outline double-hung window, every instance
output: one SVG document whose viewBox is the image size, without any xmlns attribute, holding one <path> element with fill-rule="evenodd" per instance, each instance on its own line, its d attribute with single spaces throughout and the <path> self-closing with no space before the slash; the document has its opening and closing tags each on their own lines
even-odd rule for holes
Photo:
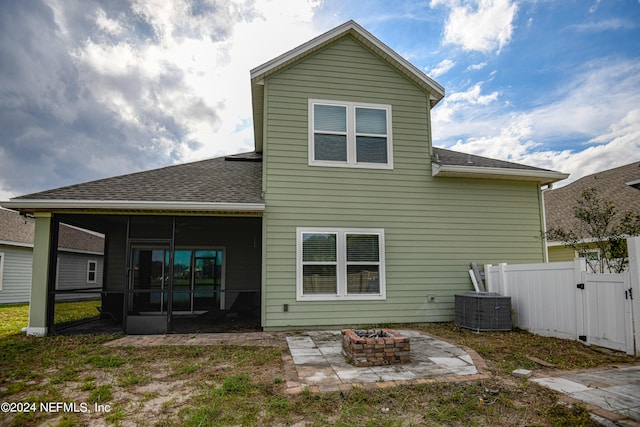
<svg viewBox="0 0 640 427">
<path fill-rule="evenodd" d="M 385 299 L 384 229 L 367 229 L 297 228 L 297 300 L 370 299 Z"/>
<path fill-rule="evenodd" d="M 393 169 L 391 119 L 391 106 L 387 105 L 317 100 L 310 99 L 309 104 L 309 164 L 316 166 L 359 167 Z"/>
<path fill-rule="evenodd" d="M 96 283 L 97 281 L 97 261 L 93 260 L 88 260 L 87 263 L 87 283 Z"/>
<path fill-rule="evenodd" d="M 5 254 L 2 252 L 0 252 L 0 290 L 2 290 L 3 273 L 4 263 Z"/>
</svg>

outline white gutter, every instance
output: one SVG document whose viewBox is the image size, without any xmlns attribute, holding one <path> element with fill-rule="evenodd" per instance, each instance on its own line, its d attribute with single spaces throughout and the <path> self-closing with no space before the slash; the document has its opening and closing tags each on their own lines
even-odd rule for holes
<svg viewBox="0 0 640 427">
<path fill-rule="evenodd" d="M 104 209 L 137 210 L 211 211 L 250 211 L 260 212 L 265 210 L 265 203 L 224 203 L 202 202 L 162 201 L 108 200 L 84 200 L 62 199 L 12 199 L 12 200 L 0 202 L 0 206 L 12 209 L 93 209 L 100 210 Z"/>
<path fill-rule="evenodd" d="M 472 176 L 483 176 L 487 178 L 518 179 L 522 179 L 540 182 L 546 184 L 562 180 L 568 178 L 569 174 L 551 171 L 524 169 L 514 169 L 490 167 L 450 165 L 445 165 L 436 163 L 432 163 L 432 176 L 438 176 L 438 175 L 455 177 Z"/>
<path fill-rule="evenodd" d="M 8 246 L 20 247 L 27 248 L 33 248 L 33 244 L 32 243 L 28 243 L 18 242 L 12 241 L 0 240 L 0 247 L 1 245 Z"/>
</svg>

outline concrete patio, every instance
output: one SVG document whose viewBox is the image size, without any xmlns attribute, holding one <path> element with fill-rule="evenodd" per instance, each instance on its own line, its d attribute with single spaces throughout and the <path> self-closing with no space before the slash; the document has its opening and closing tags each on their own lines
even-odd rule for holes
<svg viewBox="0 0 640 427">
<path fill-rule="evenodd" d="M 175 334 L 159 335 L 129 335 L 104 344 L 108 346 L 217 345 L 242 345 L 278 347 L 283 349 L 282 356 L 285 372 L 287 393 L 294 394 L 307 389 L 313 392 L 348 391 L 354 387 L 373 388 L 391 387 L 403 384 L 420 384 L 432 382 L 461 381 L 469 381 L 488 378 L 489 376 L 484 360 L 472 349 L 459 347 L 416 330 L 398 330 L 411 340 L 411 363 L 398 365 L 371 367 L 356 367 L 347 363 L 341 352 L 341 331 L 330 331 L 276 332 Z"/>
<path fill-rule="evenodd" d="M 590 412 L 605 418 L 610 424 L 605 425 L 628 426 L 640 426 L 640 366 L 609 367 L 581 371 L 561 372 L 555 372 L 553 376 L 535 378 L 531 380 L 541 385 L 553 389 L 563 394 L 562 400 L 568 403 L 575 403 L 580 402 L 586 405 Z"/>
<path fill-rule="evenodd" d="M 389 387 L 405 384 L 418 384 L 432 382 L 457 381 L 467 381 L 488 378 L 484 361 L 472 349 L 464 349 L 421 332 L 413 330 L 397 330 L 402 334 L 410 338 L 411 348 L 411 362 L 406 364 L 368 367 L 355 367 L 346 361 L 341 348 L 342 339 L 340 331 L 307 331 L 288 335 L 286 339 L 290 353 L 283 355 L 287 380 L 287 392 L 295 393 L 307 388 L 311 391 L 327 392 L 332 391 L 345 391 L 358 386 L 366 388 L 375 387 Z"/>
</svg>

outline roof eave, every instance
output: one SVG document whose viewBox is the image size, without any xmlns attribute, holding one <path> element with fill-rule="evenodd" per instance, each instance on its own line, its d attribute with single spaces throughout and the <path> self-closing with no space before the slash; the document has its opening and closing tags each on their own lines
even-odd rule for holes
<svg viewBox="0 0 640 427">
<path fill-rule="evenodd" d="M 10 199 L 12 200 L 0 202 L 1 206 L 11 209 L 26 210 L 66 210 L 70 209 L 117 210 L 173 211 L 204 212 L 220 211 L 231 212 L 235 211 L 242 212 L 261 212 L 265 210 L 265 203 L 236 203 L 214 202 L 193 202 L 171 201 L 99 200 L 50 199 Z"/>
<path fill-rule="evenodd" d="M 547 185 L 568 178 L 569 174 L 552 171 L 502 168 L 472 166 L 450 165 L 445 165 L 436 163 L 432 163 L 432 176 L 460 178 L 494 179 L 507 180 L 530 181 L 537 182 L 541 185 Z"/>
</svg>

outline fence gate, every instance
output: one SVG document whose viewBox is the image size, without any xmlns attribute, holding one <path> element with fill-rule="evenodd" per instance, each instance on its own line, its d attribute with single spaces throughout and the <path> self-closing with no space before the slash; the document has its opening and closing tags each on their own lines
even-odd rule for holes
<svg viewBox="0 0 640 427">
<path fill-rule="evenodd" d="M 578 295 L 582 294 L 582 302 L 578 296 L 577 306 L 582 305 L 582 310 L 577 310 L 577 320 L 578 328 L 583 327 L 583 334 L 579 334 L 580 339 L 588 343 L 626 352 L 634 355 L 633 316 L 633 310 L 630 277 L 629 273 L 617 274 L 590 274 L 582 272 L 582 281 L 577 286 L 580 291 Z"/>
</svg>

